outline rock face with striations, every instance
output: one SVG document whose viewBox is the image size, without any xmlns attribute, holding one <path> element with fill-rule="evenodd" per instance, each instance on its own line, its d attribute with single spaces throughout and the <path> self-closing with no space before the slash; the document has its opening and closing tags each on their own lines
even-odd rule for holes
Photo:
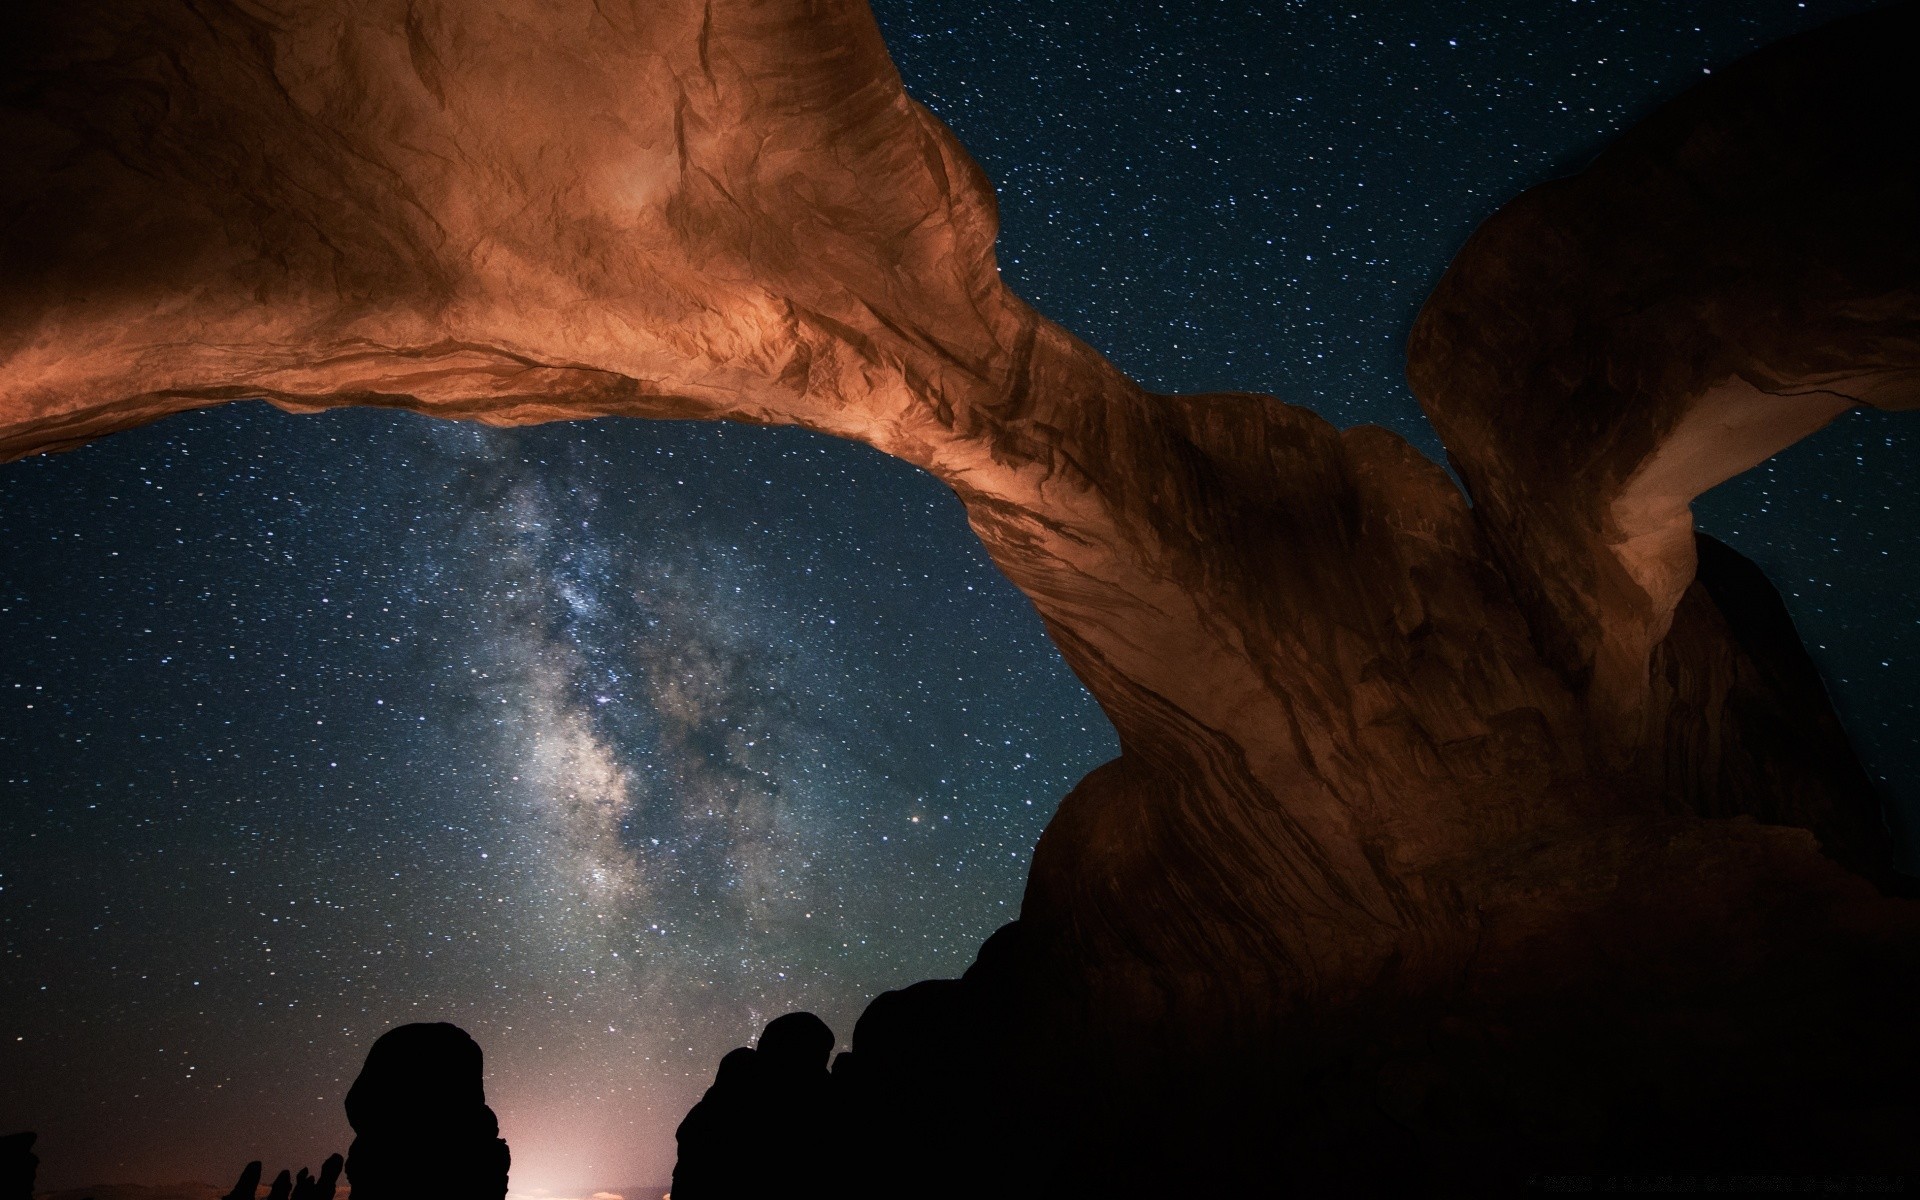
<svg viewBox="0 0 1920 1200">
<path fill-rule="evenodd" d="M 1146 1162 L 1250 1170 L 1240 1133 L 1255 1128 L 1264 1170 L 1312 1183 L 1391 1148 L 1428 1174 L 1683 1157 L 1876 1161 L 1907 1116 L 1916 1034 L 1894 1005 L 1915 979 L 1920 913 L 1879 890 L 1896 884 L 1883 819 L 1776 596 L 1750 563 L 1692 533 L 1688 500 L 1859 403 L 1901 408 L 1920 399 L 1920 239 L 1911 4 L 1839 24 L 1754 57 L 1667 106 L 1577 177 L 1527 192 L 1476 233 L 1418 320 L 1409 376 L 1473 496 L 1384 430 L 1345 430 L 1263 395 L 1152 396 L 1006 289 L 993 262 L 993 191 L 949 132 L 904 93 L 869 13 L 857 0 L 692 0 L 175 5 L 154 0 L 31 4 L 1 49 L 0 455 L 53 451 L 188 408 L 256 396 L 299 411 L 368 403 L 499 424 L 613 415 L 789 423 L 867 442 L 943 479 L 1117 729 L 1124 752 L 1068 795 L 1037 849 L 1022 916 L 959 992 L 1006 1054 L 978 1056 L 986 1090 L 1038 1114 L 1025 1148 L 1084 1182 Z"/>
<path fill-rule="evenodd" d="M 1546 658 L 1583 699 L 1591 747 L 1608 767 L 1630 767 L 1683 811 L 1742 813 L 1814 828 L 1834 850 L 1862 864 L 1885 850 L 1876 808 L 1843 764 L 1849 752 L 1809 686 L 1770 689 L 1803 703 L 1776 714 L 1816 725 L 1813 737 L 1779 736 L 1739 698 L 1771 669 L 1750 636 L 1787 652 L 1798 639 L 1743 626 L 1742 600 L 1764 586 L 1734 582 L 1728 552 L 1698 553 L 1688 505 L 1693 497 L 1783 449 L 1857 404 L 1902 410 L 1920 404 L 1920 236 L 1920 172 L 1898 147 L 1914 130 L 1916 106 L 1908 88 L 1915 21 L 1909 5 L 1793 40 L 1740 62 L 1628 133 L 1580 175 L 1535 188 L 1506 206 L 1471 238 L 1422 311 L 1410 344 L 1409 379 L 1474 498 L 1476 519 Z M 1770 784 L 1754 773 L 1757 754 L 1774 775 Z M 1726 734 L 1755 744 L 1708 747 Z M 1757 747 L 1799 741 L 1795 754 Z"/>
</svg>

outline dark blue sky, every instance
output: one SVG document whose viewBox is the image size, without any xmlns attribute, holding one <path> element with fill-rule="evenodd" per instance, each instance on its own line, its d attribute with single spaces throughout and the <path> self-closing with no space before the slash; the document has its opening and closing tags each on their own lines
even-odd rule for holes
<svg viewBox="0 0 1920 1200">
<path fill-rule="evenodd" d="M 957 503 L 939 484 L 868 450 L 789 430 L 612 422 L 501 432 L 370 411 L 295 418 L 250 403 L 180 418 L 72 453 L 0 467 L 0 1076 L 0 1127 L 39 1127 L 46 1185 L 223 1176 L 251 1157 L 312 1163 L 347 1141 L 339 1101 L 371 1039 L 398 1020 L 447 1017 L 488 1048 L 491 1093 L 515 1152 L 515 1192 L 564 1194 L 667 1177 L 673 1127 L 724 1051 L 789 1006 L 818 1010 L 842 1034 L 876 990 L 962 969 L 983 937 L 1016 910 L 1030 847 L 1061 794 L 1114 750 L 1112 734 L 968 532 Z M 911 90 L 953 126 L 1002 188 L 1002 268 L 1017 289 L 1156 390 L 1266 390 L 1344 423 L 1377 422 L 1437 450 L 1402 381 L 1402 342 L 1424 295 L 1473 226 L 1520 188 L 1575 167 L 1636 116 L 1742 52 L 1861 5 L 1532 3 L 1349 7 L 887 2 L 878 11 Z M 1701 502 L 1701 524 L 1764 564 L 1786 595 L 1877 773 L 1902 782 L 1916 758 L 1913 700 L 1898 682 L 1920 659 L 1912 590 L 1920 538 L 1890 507 L 1915 481 L 1903 425 L 1874 415 L 1850 419 Z"/>
</svg>

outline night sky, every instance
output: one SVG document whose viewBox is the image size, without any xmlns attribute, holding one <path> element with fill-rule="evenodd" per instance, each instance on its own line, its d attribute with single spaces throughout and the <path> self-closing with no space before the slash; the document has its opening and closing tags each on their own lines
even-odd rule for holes
<svg viewBox="0 0 1920 1200">
<path fill-rule="evenodd" d="M 498 431 L 370 410 L 295 417 L 252 402 L 176 418 L 67 454 L 0 467 L 0 1130 L 40 1129 L 43 1185 L 230 1178 L 248 1158 L 311 1164 L 350 1140 L 339 1103 L 373 1038 L 403 1020 L 453 1019 L 487 1049 L 490 1097 L 513 1149 L 515 1193 L 565 1195 L 668 1178 L 674 1128 L 725 1052 L 792 1007 L 818 1011 L 842 1037 L 875 992 L 964 969 L 984 935 L 1016 914 L 1030 848 L 1065 790 L 1117 750 L 1111 730 L 967 530 L 958 502 L 937 482 L 865 448 L 791 430 L 617 421 Z M 1438 452 L 1402 380 L 1404 339 L 1421 300 L 1472 228 L 1522 187 L 1577 168 L 1619 130 L 1717 65 L 1864 4 L 1554 3 L 1342 7 L 889 1 L 876 6 L 911 92 L 952 125 L 1002 189 L 1001 267 L 1015 288 L 1157 391 L 1263 390 L 1342 423 L 1379 422 Z M 1855 415 L 1696 504 L 1700 525 L 1759 561 L 1782 588 L 1871 767 L 1917 813 L 1915 698 L 1901 683 L 1920 662 L 1920 531 L 1891 507 L 1917 483 L 1905 425 Z"/>
</svg>

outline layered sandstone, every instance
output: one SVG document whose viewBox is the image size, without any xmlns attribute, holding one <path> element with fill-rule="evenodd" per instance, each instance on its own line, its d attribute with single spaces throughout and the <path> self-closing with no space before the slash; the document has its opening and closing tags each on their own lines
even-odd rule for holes
<svg viewBox="0 0 1920 1200">
<path fill-rule="evenodd" d="M 1914 131 L 1912 8 L 1903 6 L 1772 47 L 1714 76 L 1620 139 L 1583 173 L 1527 191 L 1475 232 L 1423 309 L 1411 339 L 1408 376 L 1474 498 L 1477 521 L 1521 602 L 1544 656 L 1587 702 L 1590 740 L 1610 767 L 1631 769 L 1683 808 L 1805 825 L 1864 857 L 1882 834 L 1873 808 L 1834 792 L 1845 742 L 1811 711 L 1824 765 L 1763 784 L 1741 758 L 1766 750 L 1694 746 L 1705 727 L 1738 739 L 1743 721 L 1726 715 L 1734 685 L 1729 662 L 1699 625 L 1734 615 L 1699 562 L 1688 504 L 1697 495 L 1792 444 L 1857 404 L 1902 410 L 1920 404 L 1920 176 L 1902 146 Z M 1811 686 L 1771 687 L 1782 696 L 1813 694 Z"/>
<path fill-rule="evenodd" d="M 1016 951 L 989 973 L 1028 1029 L 1063 1029 L 1150 1076 L 1257 1042 L 1263 1054 L 1454 1023 L 1467 1061 L 1504 1034 L 1564 1048 L 1570 994 L 1661 1019 L 1635 980 L 1708 1013 L 1742 982 L 1824 971 L 1823 1011 L 1872 1023 L 1871 981 L 1912 971 L 1920 917 L 1867 882 L 1894 883 L 1875 800 L 1764 578 L 1724 547 L 1696 548 L 1687 501 L 1857 403 L 1911 404 L 1920 374 L 1920 265 L 1911 5 L 1841 25 L 1753 59 L 1666 108 L 1578 177 L 1529 192 L 1487 223 L 1442 282 L 1415 329 L 1409 374 L 1473 496 L 1384 430 L 1343 430 L 1266 396 L 1152 396 L 1008 291 L 996 273 L 992 187 L 945 128 L 904 93 L 868 11 L 854 0 L 703 0 L 175 5 L 154 0 L 37 4 L 7 49 L 0 145 L 11 167 L 0 205 L 0 454 L 57 450 L 183 409 L 254 396 L 297 410 L 370 403 L 499 424 L 614 415 L 789 423 L 867 442 L 942 478 L 1114 724 L 1124 751 L 1069 795 L 1036 852 Z M 1373 1112 L 1425 1093 L 1402 1075 L 1465 1086 L 1427 1040 L 1351 1076 Z M 1735 1028 L 1736 1042 L 1784 1061 L 1800 1054 L 1770 1008 Z"/>
</svg>

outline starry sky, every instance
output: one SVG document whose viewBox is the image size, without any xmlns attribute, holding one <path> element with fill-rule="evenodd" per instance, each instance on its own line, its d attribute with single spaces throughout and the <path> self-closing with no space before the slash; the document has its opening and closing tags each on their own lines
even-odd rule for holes
<svg viewBox="0 0 1920 1200">
<path fill-rule="evenodd" d="M 818 1011 L 842 1037 L 877 991 L 962 970 L 986 933 L 1016 914 L 1029 851 L 1062 793 L 1117 750 L 1112 731 L 967 530 L 957 501 L 938 483 L 872 451 L 795 430 L 607 421 L 499 431 L 368 410 L 296 417 L 247 402 L 172 419 L 74 452 L 0 467 L 0 1079 L 0 1129 L 40 1129 L 43 1186 L 231 1177 L 248 1158 L 311 1164 L 349 1140 L 339 1103 L 372 1039 L 403 1020 L 453 1019 L 480 1040 L 521 1195 L 569 1196 L 668 1177 L 674 1127 L 725 1051 L 792 1007 Z M 1422 299 L 1471 229 L 1520 188 L 1576 168 L 1651 106 L 1754 47 L 1868 5 L 1809 1 L 1196 5 L 886 0 L 875 7 L 911 92 L 954 127 L 1002 190 L 1001 266 L 1014 287 L 1155 390 L 1266 390 L 1344 424 L 1379 423 L 1439 452 L 1402 380 L 1404 338 Z M 1699 524 L 1760 562 L 1780 585 L 1870 766 L 1904 811 L 1920 812 L 1914 699 L 1899 683 L 1920 663 L 1919 532 L 1890 507 L 1916 480 L 1905 426 L 1869 413 L 1850 417 L 1697 503 Z"/>
</svg>

